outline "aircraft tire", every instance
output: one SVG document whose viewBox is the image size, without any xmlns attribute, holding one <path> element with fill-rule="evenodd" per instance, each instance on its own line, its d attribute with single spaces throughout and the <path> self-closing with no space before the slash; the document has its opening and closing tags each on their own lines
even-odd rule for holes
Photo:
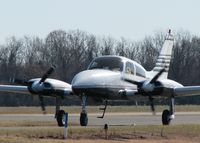
<svg viewBox="0 0 200 143">
<path fill-rule="evenodd" d="M 57 114 L 57 123 L 59 127 L 60 127 L 64 126 L 65 122 L 64 120 L 65 112 L 64 110 L 59 110 Z"/>
<path fill-rule="evenodd" d="M 162 124 L 165 125 L 169 125 L 171 120 L 170 119 L 170 111 L 168 110 L 164 110 L 162 114 Z"/>
<path fill-rule="evenodd" d="M 80 125 L 83 126 L 87 126 L 88 122 L 88 118 L 87 113 L 80 113 Z"/>
</svg>

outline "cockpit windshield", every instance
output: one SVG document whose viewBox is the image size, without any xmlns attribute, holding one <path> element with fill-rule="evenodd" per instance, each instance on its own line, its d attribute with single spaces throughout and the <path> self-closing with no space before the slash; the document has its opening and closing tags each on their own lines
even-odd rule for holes
<svg viewBox="0 0 200 143">
<path fill-rule="evenodd" d="M 88 69 L 103 69 L 115 71 L 120 71 L 120 73 L 123 69 L 123 64 L 122 60 L 118 57 L 99 57 L 101 58 L 96 58 L 90 65 Z"/>
</svg>

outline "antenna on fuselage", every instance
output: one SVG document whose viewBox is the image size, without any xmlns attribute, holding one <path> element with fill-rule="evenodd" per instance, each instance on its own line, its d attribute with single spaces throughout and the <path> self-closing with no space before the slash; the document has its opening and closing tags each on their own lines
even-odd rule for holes
<svg viewBox="0 0 200 143">
<path fill-rule="evenodd" d="M 171 34 L 171 29 L 169 29 L 168 33 Z"/>
</svg>

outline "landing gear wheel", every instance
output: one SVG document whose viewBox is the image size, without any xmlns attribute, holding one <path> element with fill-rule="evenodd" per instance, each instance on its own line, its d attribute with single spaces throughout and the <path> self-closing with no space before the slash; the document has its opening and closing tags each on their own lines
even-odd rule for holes
<svg viewBox="0 0 200 143">
<path fill-rule="evenodd" d="M 65 111 L 63 110 L 59 110 L 57 114 L 57 117 L 56 117 L 58 125 L 59 126 L 61 127 L 65 125 Z"/>
<path fill-rule="evenodd" d="M 87 113 L 80 113 L 80 125 L 83 126 L 87 126 L 88 122 L 88 118 Z"/>
<path fill-rule="evenodd" d="M 168 110 L 164 110 L 162 114 L 162 121 L 163 125 L 169 125 L 171 120 L 170 117 L 170 111 Z"/>
</svg>

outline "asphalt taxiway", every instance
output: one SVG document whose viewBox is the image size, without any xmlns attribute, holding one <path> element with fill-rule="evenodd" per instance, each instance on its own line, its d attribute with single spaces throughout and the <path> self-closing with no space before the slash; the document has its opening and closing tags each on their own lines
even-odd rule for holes
<svg viewBox="0 0 200 143">
<path fill-rule="evenodd" d="M 157 113 L 156 115 L 152 115 L 152 113 L 148 113 L 144 112 L 146 113 L 106 113 L 104 118 L 102 119 L 96 117 L 101 115 L 101 113 L 95 114 L 88 114 L 88 120 L 89 118 L 88 125 L 91 126 L 100 126 L 105 124 L 112 125 L 160 125 L 162 124 L 161 119 L 161 113 Z M 24 120 L 33 121 L 56 121 L 53 114 L 45 114 L 47 115 L 39 114 L 1 114 L 0 117 L 0 122 L 3 121 L 13 121 L 11 120 L 20 121 L 26 121 Z M 176 119 L 172 120 L 171 124 L 200 124 L 200 112 L 178 112 L 175 114 L 175 118 Z M 69 122 L 71 122 L 79 124 L 79 114 L 69 114 Z"/>
</svg>

